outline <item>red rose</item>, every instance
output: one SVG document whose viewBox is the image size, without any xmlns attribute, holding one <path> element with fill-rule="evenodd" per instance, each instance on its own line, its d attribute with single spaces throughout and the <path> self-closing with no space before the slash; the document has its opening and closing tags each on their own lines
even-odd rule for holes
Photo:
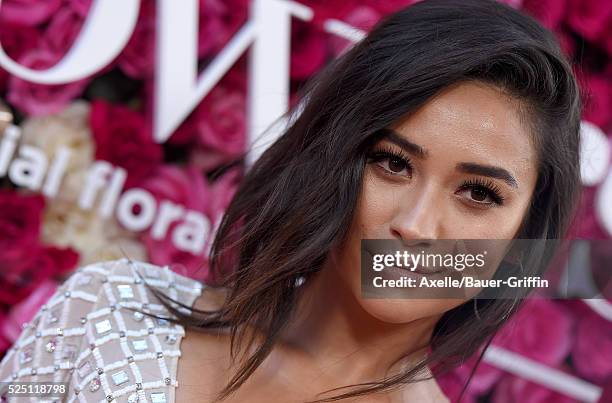
<svg viewBox="0 0 612 403">
<path fill-rule="evenodd" d="M 23 112 L 34 116 L 51 114 L 59 112 L 64 109 L 67 104 L 82 93 L 91 79 L 88 78 L 66 84 L 52 85 L 43 85 L 23 80 L 16 76 L 11 76 L 8 83 L 8 94 L 7 99 L 11 104 Z M 34 69 L 46 69 L 56 64 L 63 55 L 55 53 L 51 50 L 46 48 L 36 48 L 30 50 L 20 58 L 19 63 Z"/>
<path fill-rule="evenodd" d="M 241 91 L 233 90 L 228 88 L 217 86 L 208 96 L 198 114 L 199 118 L 197 124 L 198 142 L 204 149 L 219 153 L 225 154 L 230 158 L 238 156 L 245 150 L 246 134 L 246 94 Z"/>
<path fill-rule="evenodd" d="M 327 48 L 326 41 L 327 35 L 318 28 L 309 23 L 301 21 L 295 21 L 291 26 L 292 33 L 290 63 L 290 72 L 291 78 L 301 80 L 308 78 L 316 72 L 325 64 L 327 56 Z"/>
<path fill-rule="evenodd" d="M 569 353 L 572 343 L 573 320 L 568 310 L 563 306 L 549 300 L 539 298 L 526 300 L 515 316 L 506 324 L 502 328 L 495 337 L 493 344 L 503 347 L 544 364 L 554 366 L 560 363 Z"/>
<path fill-rule="evenodd" d="M 131 37 L 127 45 L 118 58 L 117 62 L 119 67 L 129 76 L 136 79 L 144 79 L 152 77 L 155 69 L 155 55 L 156 11 L 155 2 L 148 0 L 141 3 L 141 8 L 137 24 Z"/>
<path fill-rule="evenodd" d="M 79 260 L 79 254 L 70 248 L 59 248 L 51 246 L 39 246 L 37 243 L 32 245 L 28 245 L 20 259 L 9 262 L 5 261 L 0 261 L 0 306 L 3 305 L 11 306 L 21 301 L 31 294 L 41 281 L 59 276 L 67 273 L 76 267 Z"/>
<path fill-rule="evenodd" d="M 384 15 L 378 9 L 372 6 L 363 5 L 356 7 L 346 14 L 341 17 L 341 20 L 353 27 L 357 28 L 365 32 L 369 32 L 380 19 Z M 344 38 L 334 35 L 330 39 L 330 43 L 332 50 L 335 55 L 340 55 L 352 45 L 352 42 Z"/>
<path fill-rule="evenodd" d="M 68 3 L 71 8 L 78 12 L 81 16 L 86 17 L 91 7 L 92 0 L 68 0 Z"/>
<path fill-rule="evenodd" d="M 126 188 L 130 188 L 138 184 L 142 179 L 146 177 L 162 162 L 163 154 L 161 145 L 153 141 L 151 129 L 141 114 L 125 106 L 113 105 L 101 100 L 92 101 L 90 120 L 91 127 L 96 146 L 95 158 L 105 160 L 115 165 L 125 168 L 129 174 L 126 183 Z"/>
<path fill-rule="evenodd" d="M 537 19 L 541 24 L 550 29 L 554 30 L 564 18 L 567 8 L 567 0 L 524 0 L 521 8 Z"/>
<path fill-rule="evenodd" d="M 516 402 L 527 403 L 578 403 L 577 400 L 565 395 L 547 388 L 541 385 L 516 376 L 506 375 L 495 388 L 492 398 L 492 403 L 512 403 Z"/>
<path fill-rule="evenodd" d="M 576 50 L 576 44 L 574 39 L 570 33 L 566 30 L 561 28 L 557 28 L 554 32 L 556 36 L 562 50 L 567 57 L 571 59 L 574 55 Z"/>
<path fill-rule="evenodd" d="M 612 111 L 612 80 L 602 74 L 585 74 L 579 71 L 577 73 L 580 84 L 586 95 L 583 118 L 599 127 L 605 132 L 607 132 L 612 122 L 612 114 L 609 112 Z"/>
<path fill-rule="evenodd" d="M 4 22 L 0 24 L 0 40 L 5 53 L 13 59 L 17 60 L 27 51 L 36 47 L 39 42 L 41 35 L 40 31 L 36 28 L 28 26 Z"/>
<path fill-rule="evenodd" d="M 501 377 L 503 373 L 502 370 L 489 364 L 485 361 L 481 360 L 476 369 L 469 383 L 468 392 L 473 395 L 481 395 L 487 393 Z M 480 354 L 481 350 L 480 350 L 462 364 L 453 370 L 454 376 L 464 384 L 470 379 L 470 376 Z"/>
<path fill-rule="evenodd" d="M 239 82 L 237 86 L 232 82 L 225 80 L 213 89 L 196 108 L 188 118 L 171 137 L 169 141 L 172 144 L 195 144 L 190 156 L 190 161 L 205 171 L 209 171 L 242 155 L 246 147 L 246 94 Z"/>
<path fill-rule="evenodd" d="M 0 41 L 6 54 L 14 60 L 18 60 L 23 55 L 24 51 L 34 48 L 38 43 L 40 38 L 40 34 L 39 30 L 33 27 L 5 22 L 0 24 Z M 0 91 L 5 91 L 9 77 L 9 73 L 0 67 Z"/>
<path fill-rule="evenodd" d="M 326 20 L 331 19 L 336 19 L 343 15 L 344 15 L 360 3 L 356 0 L 339 1 L 319 0 L 302 0 L 301 3 L 311 8 L 314 12 L 313 23 L 322 27 Z"/>
<path fill-rule="evenodd" d="M 31 247 L 38 244 L 42 216 L 45 203 L 44 197 L 40 195 L 24 195 L 13 190 L 1 189 L 0 192 L 0 266 L 4 262 L 12 262 L 20 259 L 24 254 L 28 254 Z M 0 267 L 0 270 L 4 271 L 5 267 Z"/>
<path fill-rule="evenodd" d="M 368 6 L 374 8 L 380 13 L 384 15 L 392 13 L 418 2 L 420 0 L 366 0 L 364 3 Z"/>
<path fill-rule="evenodd" d="M 609 24 L 612 16 L 612 2 L 608 1 L 592 0 L 569 0 L 569 6 L 567 16 L 567 22 L 575 31 L 585 38 L 592 41 L 597 40 Z"/>
<path fill-rule="evenodd" d="M 608 59 L 609 61 L 612 56 L 612 17 L 610 21 L 607 25 L 607 27 L 599 38 L 598 40 L 602 45 L 607 52 L 608 54 Z"/>
<path fill-rule="evenodd" d="M 591 310 L 577 319 L 576 341 L 572 349 L 572 357 L 576 370 L 584 377 L 595 382 L 602 383 L 612 381 L 612 336 L 612 322 L 605 319 L 595 312 Z"/>
<path fill-rule="evenodd" d="M 78 11 L 71 7 L 63 7 L 52 18 L 45 31 L 43 40 L 44 46 L 59 58 L 63 57 L 72 46 L 80 32 L 85 19 Z"/>
<path fill-rule="evenodd" d="M 0 23 L 8 22 L 32 26 L 38 25 L 47 21 L 62 5 L 62 0 L 47 0 L 43 1 L 37 0 L 3 0 L 0 15 Z"/>
<path fill-rule="evenodd" d="M 31 294 L 21 302 L 10 309 L 8 317 L 4 318 L 3 322 L 0 316 L 0 331 L 5 338 L 10 340 L 11 344 L 17 340 L 21 332 L 23 324 L 31 321 L 42 305 L 46 303 L 54 294 L 58 287 L 58 283 L 53 280 L 44 280 L 36 283 L 37 285 Z"/>
<path fill-rule="evenodd" d="M 248 14 L 251 0 L 200 0 L 199 16 L 198 53 L 200 57 L 209 57 L 214 55 L 220 51 L 231 39 L 245 22 Z"/>
<path fill-rule="evenodd" d="M 466 380 L 455 371 L 451 371 L 437 378 L 436 380 L 440 388 L 446 397 L 452 402 L 457 402 L 465 384 Z M 460 402 L 469 403 L 477 403 L 477 397 L 469 387 L 464 393 Z"/>
<path fill-rule="evenodd" d="M 160 166 L 141 186 L 153 194 L 159 201 L 166 199 L 185 208 L 202 214 L 205 219 L 212 209 L 212 192 L 202 171 L 194 166 L 181 167 L 173 166 Z M 156 240 L 150 232 L 143 233 L 141 239 L 147 249 L 148 258 L 153 264 L 163 265 L 172 264 L 171 269 L 179 274 L 202 280 L 208 276 L 207 260 L 203 253 L 197 254 L 177 249 L 173 241 L 173 232 L 180 223 L 180 220 L 169 225 L 165 237 Z M 210 234 L 204 234 L 207 238 Z"/>
<path fill-rule="evenodd" d="M 597 187 L 591 186 L 583 187 L 582 194 L 575 217 L 572 223 L 571 232 L 571 237 L 577 239 L 607 239 L 609 236 L 606 229 L 602 226 L 600 218 L 598 217 L 596 207 Z"/>
<path fill-rule="evenodd" d="M 12 344 L 8 337 L 2 332 L 1 334 L 0 332 L 0 358 Z M 2 312 L 0 312 L 0 329 L 4 327 L 7 320 L 5 314 Z"/>
</svg>

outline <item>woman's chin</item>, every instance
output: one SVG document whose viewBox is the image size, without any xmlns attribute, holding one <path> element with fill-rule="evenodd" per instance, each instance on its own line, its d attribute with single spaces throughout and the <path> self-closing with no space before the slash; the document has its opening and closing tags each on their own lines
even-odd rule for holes
<svg viewBox="0 0 612 403">
<path fill-rule="evenodd" d="M 360 296 L 359 301 L 360 305 L 368 314 L 382 322 L 393 324 L 400 324 L 407 323 L 427 318 L 437 317 L 441 315 L 445 312 L 461 304 L 463 301 L 452 299 L 397 299 L 365 298 Z"/>
</svg>

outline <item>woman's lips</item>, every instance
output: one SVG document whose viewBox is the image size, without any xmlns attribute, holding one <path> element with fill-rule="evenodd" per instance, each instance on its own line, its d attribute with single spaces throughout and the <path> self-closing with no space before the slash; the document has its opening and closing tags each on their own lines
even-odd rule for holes
<svg viewBox="0 0 612 403">
<path fill-rule="evenodd" d="M 445 269 L 435 268 L 430 268 L 419 265 L 416 268 L 408 267 L 389 266 L 386 268 L 392 268 L 401 271 L 407 271 L 418 274 L 423 275 L 431 275 L 443 272 Z M 373 257 L 374 253 L 369 249 L 365 249 L 366 253 Z"/>
<path fill-rule="evenodd" d="M 423 275 L 431 275 L 439 273 L 443 271 L 443 270 L 436 268 L 425 268 L 421 266 L 417 266 L 413 271 L 413 268 L 402 267 L 392 266 L 393 267 L 400 270 L 407 271 L 420 274 Z"/>
</svg>

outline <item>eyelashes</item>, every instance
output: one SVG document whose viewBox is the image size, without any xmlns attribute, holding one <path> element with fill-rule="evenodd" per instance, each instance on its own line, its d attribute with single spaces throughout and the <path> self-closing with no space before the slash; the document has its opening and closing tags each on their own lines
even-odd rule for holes
<svg viewBox="0 0 612 403">
<path fill-rule="evenodd" d="M 479 192 L 486 195 L 492 199 L 492 203 L 480 202 L 477 201 L 477 203 L 482 204 L 490 204 L 494 203 L 498 205 L 503 205 L 505 200 L 501 193 L 499 186 L 495 184 L 492 180 L 488 179 L 479 178 L 475 178 L 464 181 L 460 188 L 463 190 L 469 190 Z"/>
<path fill-rule="evenodd" d="M 500 206 L 504 204 L 505 199 L 499 186 L 493 180 L 486 178 L 476 177 L 464 181 L 460 186 L 458 192 L 470 191 L 470 196 L 490 198 L 490 202 L 482 201 L 470 197 L 469 200 L 474 204 L 481 207 L 487 207 Z M 397 151 L 388 146 L 383 146 L 372 151 L 368 155 L 368 162 L 373 162 L 377 163 L 388 160 L 389 167 L 392 164 L 400 168 L 400 172 L 404 169 L 408 170 L 407 178 L 412 178 L 413 165 L 411 160 L 408 155 L 400 151 Z M 381 167 L 385 172 L 385 174 L 395 177 L 405 176 L 389 169 L 385 167 Z"/>
<path fill-rule="evenodd" d="M 380 162 L 385 160 L 389 160 L 389 161 L 409 169 L 410 171 L 409 177 L 412 177 L 412 171 L 413 167 L 412 163 L 410 159 L 407 155 L 402 152 L 398 152 L 387 146 L 384 146 L 374 151 L 369 154 L 368 159 L 371 162 Z M 385 168 L 386 171 L 391 175 L 398 176 L 402 176 L 397 173 L 390 171 Z"/>
</svg>

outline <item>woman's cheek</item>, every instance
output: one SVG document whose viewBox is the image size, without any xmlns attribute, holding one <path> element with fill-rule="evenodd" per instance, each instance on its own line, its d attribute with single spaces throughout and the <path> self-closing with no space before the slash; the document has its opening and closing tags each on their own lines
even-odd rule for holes
<svg viewBox="0 0 612 403">
<path fill-rule="evenodd" d="M 520 217 L 509 216 L 500 212 L 496 214 L 490 214 L 486 217 L 474 218 L 468 217 L 464 218 L 462 226 L 463 230 L 457 234 L 454 238 L 461 239 L 512 239 L 520 222 Z"/>
<path fill-rule="evenodd" d="M 363 205 L 366 211 L 366 215 L 372 218 L 376 217 L 379 221 L 386 222 L 390 222 L 400 203 L 404 205 L 411 203 L 410 199 L 411 193 L 410 185 L 408 183 L 404 184 L 394 184 L 384 181 L 379 174 L 374 172 L 375 168 L 371 168 L 365 181 L 362 196 Z"/>
</svg>

